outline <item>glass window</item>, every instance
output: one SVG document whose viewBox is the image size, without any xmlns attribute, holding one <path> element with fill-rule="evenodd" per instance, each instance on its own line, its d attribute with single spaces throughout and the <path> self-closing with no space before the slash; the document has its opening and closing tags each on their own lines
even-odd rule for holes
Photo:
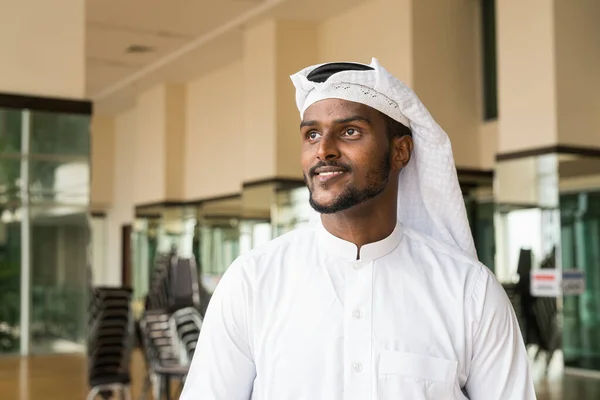
<svg viewBox="0 0 600 400">
<path fill-rule="evenodd" d="M 31 289 L 32 293 L 31 314 L 31 348 L 34 353 L 46 353 L 83 351 L 83 344 L 85 340 L 87 293 L 87 249 L 89 232 L 86 209 L 73 209 L 69 210 L 62 206 L 34 207 L 31 211 Z"/>
<path fill-rule="evenodd" d="M 29 179 L 30 199 L 32 203 L 41 202 L 50 202 L 62 204 L 85 205 L 89 202 L 90 179 L 88 160 L 78 161 L 69 160 L 59 161 L 38 160 L 33 155 L 29 165 Z"/>
<path fill-rule="evenodd" d="M 43 352 L 82 351 L 85 334 L 89 260 L 88 254 L 89 154 L 89 115 L 76 115 L 15 109 L 0 109 L 0 353 L 23 351 L 37 353 Z M 28 290 L 20 294 L 22 274 L 26 271 L 31 278 Z M 31 307 L 21 310 L 21 296 L 31 296 Z M 20 197 L 24 185 L 30 194 L 28 203 Z M 21 262 L 23 254 L 29 254 L 30 262 L 22 266 Z"/>
<path fill-rule="evenodd" d="M 89 120 L 89 116 L 81 115 L 60 114 L 36 111 L 31 113 L 30 153 L 35 154 L 44 154 L 74 156 L 88 156 L 90 151 Z"/>
<path fill-rule="evenodd" d="M 565 365 L 570 367 L 600 370 L 600 341 L 597 340 L 600 334 L 600 192 L 589 193 L 583 192 L 576 194 L 566 194 L 561 197 L 562 264 L 564 269 L 581 269 L 586 275 L 586 286 L 585 291 L 582 295 L 565 296 L 563 300 L 563 315 L 564 319 L 563 346 Z"/>
<path fill-rule="evenodd" d="M 17 109 L 4 109 L 0 108 L 0 154 L 12 154 L 21 152 L 21 143 L 22 111 Z"/>
<path fill-rule="evenodd" d="M 21 162 L 20 158 L 5 158 L 0 155 L 0 203 L 5 204 L 20 200 L 20 182 Z"/>
<path fill-rule="evenodd" d="M 19 351 L 20 327 L 20 295 L 21 249 L 21 226 L 20 221 L 3 218 L 0 221 L 0 341 L 0 354 L 11 353 L 16 353 Z M 5 209 L 1 205 L 0 210 Z"/>
</svg>

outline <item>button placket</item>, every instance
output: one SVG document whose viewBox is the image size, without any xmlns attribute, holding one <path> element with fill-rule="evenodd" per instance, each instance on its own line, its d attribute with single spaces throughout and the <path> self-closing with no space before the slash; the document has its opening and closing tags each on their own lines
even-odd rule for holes
<svg viewBox="0 0 600 400">
<path fill-rule="evenodd" d="M 350 263 L 346 276 L 346 282 L 344 303 L 345 307 L 344 354 L 346 366 L 346 384 L 349 390 L 345 392 L 344 400 L 355 400 L 369 398 L 371 386 L 371 376 L 367 372 L 371 370 L 372 338 L 372 322 L 369 317 L 372 301 L 372 262 L 356 261 Z"/>
</svg>

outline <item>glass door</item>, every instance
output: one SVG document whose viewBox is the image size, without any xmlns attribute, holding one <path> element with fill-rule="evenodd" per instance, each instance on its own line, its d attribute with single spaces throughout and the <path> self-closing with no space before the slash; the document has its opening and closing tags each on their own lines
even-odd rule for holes
<svg viewBox="0 0 600 400">
<path fill-rule="evenodd" d="M 565 365 L 571 367 L 600 370 L 600 312 L 600 192 L 590 193 L 584 193 L 564 195 L 561 199 L 562 227 L 562 239 L 563 243 L 562 254 L 564 268 L 581 270 L 585 273 L 586 285 L 584 294 L 564 297 L 564 323 L 563 342 Z"/>
<path fill-rule="evenodd" d="M 16 108 L 0 110 L 0 354 L 19 351 L 23 356 L 32 353 L 66 351 L 82 351 L 85 325 L 85 310 L 89 268 L 89 230 L 88 221 L 90 184 L 89 151 L 89 109 L 85 107 L 72 113 L 40 111 Z"/>
</svg>

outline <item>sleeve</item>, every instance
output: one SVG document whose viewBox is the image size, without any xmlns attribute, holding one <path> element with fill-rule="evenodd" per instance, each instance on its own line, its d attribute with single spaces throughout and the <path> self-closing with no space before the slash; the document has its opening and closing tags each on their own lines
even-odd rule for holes
<svg viewBox="0 0 600 400">
<path fill-rule="evenodd" d="M 256 374 L 250 339 L 252 300 L 252 292 L 243 260 L 237 259 L 228 269 L 217 286 L 208 306 L 189 372 L 180 399 L 185 400 L 246 400 L 250 399 Z"/>
<path fill-rule="evenodd" d="M 503 287 L 485 266 L 481 266 L 482 270 L 471 299 L 471 313 L 476 318 L 473 325 L 472 356 L 465 388 L 471 400 L 532 400 L 536 399 L 527 353 L 513 307 Z"/>
</svg>

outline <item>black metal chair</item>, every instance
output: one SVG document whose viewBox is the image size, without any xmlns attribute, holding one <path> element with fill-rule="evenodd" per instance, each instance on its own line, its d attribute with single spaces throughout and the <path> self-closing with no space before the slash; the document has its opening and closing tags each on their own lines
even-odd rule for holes
<svg viewBox="0 0 600 400">
<path fill-rule="evenodd" d="M 93 400 L 99 395 L 106 399 L 118 393 L 127 399 L 131 399 L 130 390 L 130 366 L 131 350 L 133 342 L 133 321 L 130 302 L 131 298 L 131 290 L 119 288 L 97 288 L 93 290 L 90 308 L 90 319 L 88 327 L 88 378 L 90 389 L 86 400 Z"/>
<path fill-rule="evenodd" d="M 170 399 L 170 380 L 175 379 L 183 382 L 190 366 L 181 362 L 181 355 L 177 353 L 178 345 L 174 343 L 177 339 L 173 334 L 169 320 L 171 315 L 165 310 L 147 310 L 140 321 L 140 328 L 145 358 L 148 369 L 148 373 L 141 398 L 145 399 L 150 385 L 153 387 L 154 400 L 158 400 L 163 398 Z"/>
</svg>

